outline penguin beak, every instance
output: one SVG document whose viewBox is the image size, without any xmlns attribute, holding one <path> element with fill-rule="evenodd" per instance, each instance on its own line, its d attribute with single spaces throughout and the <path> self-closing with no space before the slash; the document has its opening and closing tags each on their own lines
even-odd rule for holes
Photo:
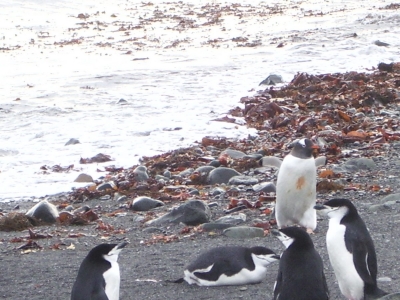
<svg viewBox="0 0 400 300">
<path fill-rule="evenodd" d="M 280 236 L 280 232 L 278 230 L 274 229 L 270 232 L 273 234 L 273 235 L 277 237 Z"/>
<path fill-rule="evenodd" d="M 317 150 L 321 148 L 316 144 L 313 144 L 311 147 L 312 149 L 316 149 Z"/>
<path fill-rule="evenodd" d="M 280 260 L 280 256 L 278 255 L 274 255 L 270 257 L 277 260 Z"/>
<path fill-rule="evenodd" d="M 116 249 L 121 249 L 125 247 L 125 246 L 129 244 L 129 243 L 125 241 L 120 243 L 116 246 Z"/>
<path fill-rule="evenodd" d="M 318 204 L 314 206 L 314 209 L 319 210 L 324 210 L 326 207 L 325 206 L 321 204 Z"/>
</svg>

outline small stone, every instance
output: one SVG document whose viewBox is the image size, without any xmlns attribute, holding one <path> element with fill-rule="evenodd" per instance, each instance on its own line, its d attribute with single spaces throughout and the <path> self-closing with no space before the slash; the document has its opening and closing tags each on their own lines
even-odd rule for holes
<svg viewBox="0 0 400 300">
<path fill-rule="evenodd" d="M 377 277 L 377 282 L 381 282 L 379 283 L 386 282 L 390 282 L 393 280 L 389 277 L 379 277 L 378 279 Z"/>
<path fill-rule="evenodd" d="M 128 199 L 127 196 L 123 195 L 119 197 L 115 200 L 118 202 L 123 202 L 127 200 Z"/>
<path fill-rule="evenodd" d="M 70 140 L 66 142 L 65 146 L 69 145 L 73 145 L 81 143 L 80 142 L 78 139 L 72 138 Z"/>
<path fill-rule="evenodd" d="M 35 218 L 43 221 L 47 223 L 55 223 L 57 218 L 59 215 L 57 208 L 46 200 L 43 200 L 31 208 L 26 214 L 27 216 Z"/>
<path fill-rule="evenodd" d="M 135 222 L 139 223 L 140 222 L 144 220 L 145 218 L 144 216 L 137 214 L 133 216 L 132 221 Z"/>
<path fill-rule="evenodd" d="M 245 286 L 244 287 L 240 287 L 239 291 L 240 290 L 241 291 L 245 291 L 249 289 Z"/>
<path fill-rule="evenodd" d="M 238 176 L 233 176 L 228 182 L 229 185 L 253 185 L 258 183 L 258 179 L 250 176 L 240 175 Z"/>
<path fill-rule="evenodd" d="M 164 171 L 163 176 L 169 179 L 171 179 L 171 172 L 169 170 L 165 170 L 167 171 Z"/>
<path fill-rule="evenodd" d="M 233 169 L 224 167 L 220 167 L 211 171 L 208 176 L 207 180 L 208 184 L 212 184 L 211 185 L 224 183 L 227 184 L 232 177 L 240 175 L 240 173 Z"/>
<path fill-rule="evenodd" d="M 182 178 L 190 176 L 193 173 L 194 169 L 192 168 L 188 168 L 190 169 L 187 169 L 177 174 L 179 175 L 177 176 L 184 177 Z"/>
<path fill-rule="evenodd" d="M 142 196 L 134 199 L 130 208 L 135 211 L 147 211 L 154 208 L 159 207 L 164 205 L 165 204 L 161 201 L 150 198 L 148 197 Z"/>
<path fill-rule="evenodd" d="M 111 199 L 111 195 L 105 195 L 103 196 L 102 196 L 98 199 L 102 201 L 107 201 Z"/>
<path fill-rule="evenodd" d="M 256 161 L 260 160 L 263 156 L 263 155 L 256 153 L 252 153 L 254 154 L 249 154 L 244 156 L 243 158 L 256 160 Z"/>
<path fill-rule="evenodd" d="M 269 193 L 273 192 L 274 194 L 276 191 L 276 187 L 274 183 L 272 182 L 263 182 L 252 186 L 253 190 L 257 193 L 262 192 Z"/>
<path fill-rule="evenodd" d="M 150 178 L 149 177 L 147 173 L 147 168 L 144 166 L 137 166 L 133 172 L 134 177 L 136 181 L 141 182 L 146 181 Z"/>
<path fill-rule="evenodd" d="M 219 160 L 213 160 L 209 162 L 209 166 L 213 166 L 213 167 L 217 168 L 221 166 L 221 162 L 220 164 Z"/>
<path fill-rule="evenodd" d="M 264 237 L 264 231 L 262 228 L 252 227 L 243 226 L 240 226 L 236 227 L 231 227 L 223 231 L 223 234 L 228 237 L 235 238 L 247 238 Z"/>
<path fill-rule="evenodd" d="M 118 100 L 117 104 L 123 105 L 128 103 L 128 101 L 122 98 Z"/>
<path fill-rule="evenodd" d="M 93 182 L 93 178 L 89 175 L 84 173 L 80 173 L 82 174 L 79 174 L 77 178 L 73 181 L 76 182 Z"/>
</svg>

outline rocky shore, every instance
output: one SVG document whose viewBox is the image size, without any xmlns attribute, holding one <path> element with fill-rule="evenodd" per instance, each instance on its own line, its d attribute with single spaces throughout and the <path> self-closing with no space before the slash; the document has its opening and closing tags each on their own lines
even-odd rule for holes
<svg viewBox="0 0 400 300">
<path fill-rule="evenodd" d="M 334 198 L 344 197 L 353 201 L 367 225 L 374 240 L 378 258 L 378 285 L 389 293 L 399 292 L 400 281 L 398 270 L 400 206 L 399 166 L 400 134 L 399 81 L 398 64 L 381 65 L 370 74 L 357 72 L 319 75 L 297 74 L 287 86 L 278 89 L 271 86 L 251 97 L 241 98 L 245 108 L 234 108 L 229 116 L 218 121 L 235 122 L 235 117 L 244 117 L 248 125 L 257 128 L 260 135 L 241 140 L 205 137 L 192 147 L 173 151 L 154 157 L 143 157 L 141 165 L 128 168 L 117 168 L 110 162 L 105 163 L 106 175 L 94 180 L 81 174 L 81 180 L 88 180 L 88 186 L 71 192 L 48 196 L 30 201 L 0 203 L 0 261 L 3 271 L 0 280 L 0 299 L 68 299 L 80 263 L 88 251 L 99 243 L 126 240 L 130 243 L 120 254 L 121 280 L 121 299 L 271 299 L 278 264 L 272 264 L 266 281 L 257 285 L 208 288 L 171 283 L 182 276 L 185 265 L 202 251 L 219 245 L 264 245 L 281 254 L 283 247 L 269 232 L 276 226 L 273 214 L 275 195 L 276 168 L 261 165 L 264 156 L 284 157 L 288 152 L 288 144 L 298 137 L 311 137 L 320 147 L 319 155 L 326 155 L 329 163 L 318 170 L 318 201 Z M 325 246 L 326 220 L 321 219 L 312 238 L 323 259 L 331 299 L 343 299 L 328 259 Z"/>
</svg>

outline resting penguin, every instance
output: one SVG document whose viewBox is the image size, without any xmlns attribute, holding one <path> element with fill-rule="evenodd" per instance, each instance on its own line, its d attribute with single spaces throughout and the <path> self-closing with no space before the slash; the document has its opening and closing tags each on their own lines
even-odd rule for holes
<svg viewBox="0 0 400 300">
<path fill-rule="evenodd" d="M 288 299 L 293 300 L 324 300 L 329 299 L 329 294 L 323 269 L 323 263 L 321 257 L 315 249 L 312 241 L 308 233 L 303 229 L 299 227 L 289 227 L 278 230 L 271 231 L 287 248 L 281 255 L 278 274 L 274 289 L 274 300 L 284 300 Z"/>
<path fill-rule="evenodd" d="M 71 300 L 118 300 L 119 298 L 120 277 L 119 266 L 117 261 L 119 253 L 129 243 L 125 242 L 118 244 L 101 244 L 93 248 L 88 254 L 81 264 L 77 277 L 72 289 Z"/>
<path fill-rule="evenodd" d="M 314 209 L 316 198 L 316 164 L 312 153 L 318 146 L 313 144 L 311 140 L 307 139 L 300 139 L 294 143 L 293 149 L 284 159 L 280 167 L 277 179 L 276 194 L 276 199 L 275 214 L 278 227 L 282 228 L 293 225 L 300 225 L 306 228 L 310 232 L 314 231 L 317 225 L 316 211 Z"/>
<path fill-rule="evenodd" d="M 387 294 L 378 288 L 376 279 L 377 273 L 377 260 L 374 245 L 368 230 L 364 222 L 359 215 L 354 205 L 348 199 L 333 199 L 326 202 L 322 205 L 316 205 L 315 209 L 320 210 L 329 217 L 329 226 L 326 237 L 327 248 L 330 261 L 338 281 L 341 292 L 347 299 L 356 300 L 360 300 L 366 298 L 371 299 L 378 298 Z"/>
<path fill-rule="evenodd" d="M 260 246 L 249 248 L 238 246 L 224 246 L 211 249 L 203 253 L 194 261 L 188 265 L 184 272 L 184 280 L 190 284 L 196 284 L 200 286 L 242 285 L 247 284 L 259 283 L 266 277 L 267 271 L 267 266 L 272 262 L 279 259 L 279 256 L 275 254 L 272 250 Z"/>
</svg>

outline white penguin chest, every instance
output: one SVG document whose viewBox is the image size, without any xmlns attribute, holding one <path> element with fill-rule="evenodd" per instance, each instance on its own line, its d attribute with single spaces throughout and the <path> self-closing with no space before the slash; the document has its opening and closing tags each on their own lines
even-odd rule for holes
<svg viewBox="0 0 400 300">
<path fill-rule="evenodd" d="M 286 197 L 290 196 L 297 197 L 300 195 L 310 197 L 315 197 L 316 189 L 316 171 L 315 162 L 313 158 L 307 159 L 302 159 L 295 157 L 291 155 L 287 155 L 284 160 L 279 170 L 277 181 L 277 196 L 281 195 Z"/>
<path fill-rule="evenodd" d="M 111 268 L 104 273 L 103 276 L 104 279 L 106 284 L 105 288 L 105 292 L 109 300 L 119 300 L 120 275 L 119 266 L 117 262 L 111 262 Z"/>
<path fill-rule="evenodd" d="M 336 277 L 338 281 L 341 292 L 349 299 L 360 300 L 364 298 L 364 282 L 358 274 L 353 261 L 353 256 L 347 249 L 345 243 L 345 233 L 346 227 L 340 224 L 340 221 L 334 219 L 330 219 L 326 239 L 329 258 Z"/>
</svg>

